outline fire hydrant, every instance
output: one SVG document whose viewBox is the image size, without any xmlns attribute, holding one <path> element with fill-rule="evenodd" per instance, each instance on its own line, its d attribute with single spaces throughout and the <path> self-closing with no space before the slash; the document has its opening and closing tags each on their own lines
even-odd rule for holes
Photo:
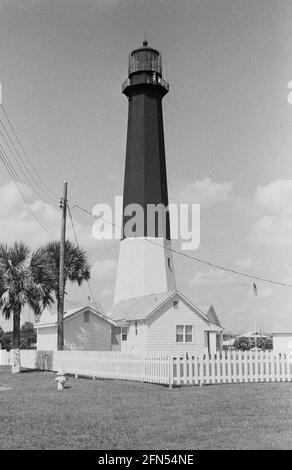
<svg viewBox="0 0 292 470">
<path fill-rule="evenodd" d="M 64 388 L 64 386 L 67 380 L 67 377 L 65 375 L 65 371 L 63 370 L 59 370 L 57 373 L 57 377 L 55 379 L 57 382 L 57 389 L 59 390 L 63 390 Z"/>
</svg>

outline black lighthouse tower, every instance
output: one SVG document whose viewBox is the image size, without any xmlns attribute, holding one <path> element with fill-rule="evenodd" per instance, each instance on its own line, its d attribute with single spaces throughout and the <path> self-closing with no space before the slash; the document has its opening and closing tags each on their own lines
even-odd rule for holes
<svg viewBox="0 0 292 470">
<path fill-rule="evenodd" d="M 166 207 L 168 206 L 168 195 L 165 156 L 162 104 L 162 98 L 168 93 L 169 87 L 168 83 L 162 79 L 162 65 L 161 54 L 156 50 L 148 46 L 147 40 L 143 42 L 143 47 L 135 50 L 129 55 L 128 79 L 123 83 L 122 91 L 128 97 L 129 103 L 127 139 L 123 208 L 130 204 L 135 203 L 143 207 L 145 216 L 143 233 L 136 233 L 136 236 L 158 236 L 158 233 L 151 233 L 146 218 L 148 204 L 161 204 Z M 170 239 L 169 217 L 167 212 L 164 237 Z M 124 216 L 124 223 L 128 220 Z"/>
<path fill-rule="evenodd" d="M 168 196 L 163 123 L 162 100 L 169 90 L 169 85 L 162 77 L 162 59 L 159 51 L 149 46 L 145 39 L 142 47 L 132 51 L 129 56 L 128 77 L 122 86 L 122 91 L 128 98 L 128 121 L 123 199 L 123 220 L 114 304 L 129 298 L 157 293 L 175 289 L 175 279 L 173 263 L 170 249 L 171 245 L 169 215 L 166 210 L 163 226 L 159 225 L 158 220 L 153 224 L 147 223 L 147 210 L 150 205 L 168 207 Z M 125 225 L 131 216 L 125 214 L 125 209 L 132 204 L 139 204 L 144 210 L 144 222 L 143 227 L 137 225 L 135 235 L 129 237 L 125 230 Z"/>
</svg>

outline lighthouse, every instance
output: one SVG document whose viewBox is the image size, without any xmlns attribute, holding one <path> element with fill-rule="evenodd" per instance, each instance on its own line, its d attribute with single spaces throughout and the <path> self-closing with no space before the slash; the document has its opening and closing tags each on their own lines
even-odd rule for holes
<svg viewBox="0 0 292 470">
<path fill-rule="evenodd" d="M 123 300 L 176 290 L 176 281 L 171 246 L 170 222 L 168 210 L 168 194 L 162 104 L 163 97 L 169 92 L 169 84 L 163 79 L 162 70 L 162 58 L 159 51 L 149 46 L 146 39 L 141 47 L 132 51 L 129 56 L 128 77 L 122 85 L 122 93 L 128 98 L 128 122 L 123 197 L 123 214 L 119 255 L 114 297 L 114 306 Z M 139 223 L 131 224 L 132 219 L 139 216 Z M 129 224 L 133 230 L 128 230 Z M 139 211 L 135 210 L 138 205 Z"/>
</svg>

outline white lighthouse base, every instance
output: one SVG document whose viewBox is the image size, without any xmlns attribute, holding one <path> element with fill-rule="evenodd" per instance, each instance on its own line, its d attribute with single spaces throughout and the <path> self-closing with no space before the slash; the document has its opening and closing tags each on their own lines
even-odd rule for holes
<svg viewBox="0 0 292 470">
<path fill-rule="evenodd" d="M 159 293 L 167 291 L 176 290 L 176 284 L 172 252 L 166 248 L 171 248 L 171 241 L 160 238 L 142 238 L 126 238 L 120 242 L 120 249 L 114 297 L 114 305 L 126 299 Z"/>
</svg>

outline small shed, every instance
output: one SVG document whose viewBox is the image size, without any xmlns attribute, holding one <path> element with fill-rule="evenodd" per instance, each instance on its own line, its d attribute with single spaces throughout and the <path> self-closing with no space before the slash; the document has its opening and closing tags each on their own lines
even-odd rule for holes
<svg viewBox="0 0 292 470">
<path fill-rule="evenodd" d="M 276 354 L 292 354 L 292 332 L 276 332 L 272 334 L 273 338 L 273 352 Z"/>
<path fill-rule="evenodd" d="M 114 322 L 98 311 L 91 306 L 87 305 L 85 306 L 68 310 L 64 314 L 64 350 L 77 350 L 100 351 L 111 351 L 111 342 L 112 328 Z M 38 322 L 34 325 L 37 330 L 37 350 L 57 350 L 57 312 L 45 311 Z"/>
</svg>

